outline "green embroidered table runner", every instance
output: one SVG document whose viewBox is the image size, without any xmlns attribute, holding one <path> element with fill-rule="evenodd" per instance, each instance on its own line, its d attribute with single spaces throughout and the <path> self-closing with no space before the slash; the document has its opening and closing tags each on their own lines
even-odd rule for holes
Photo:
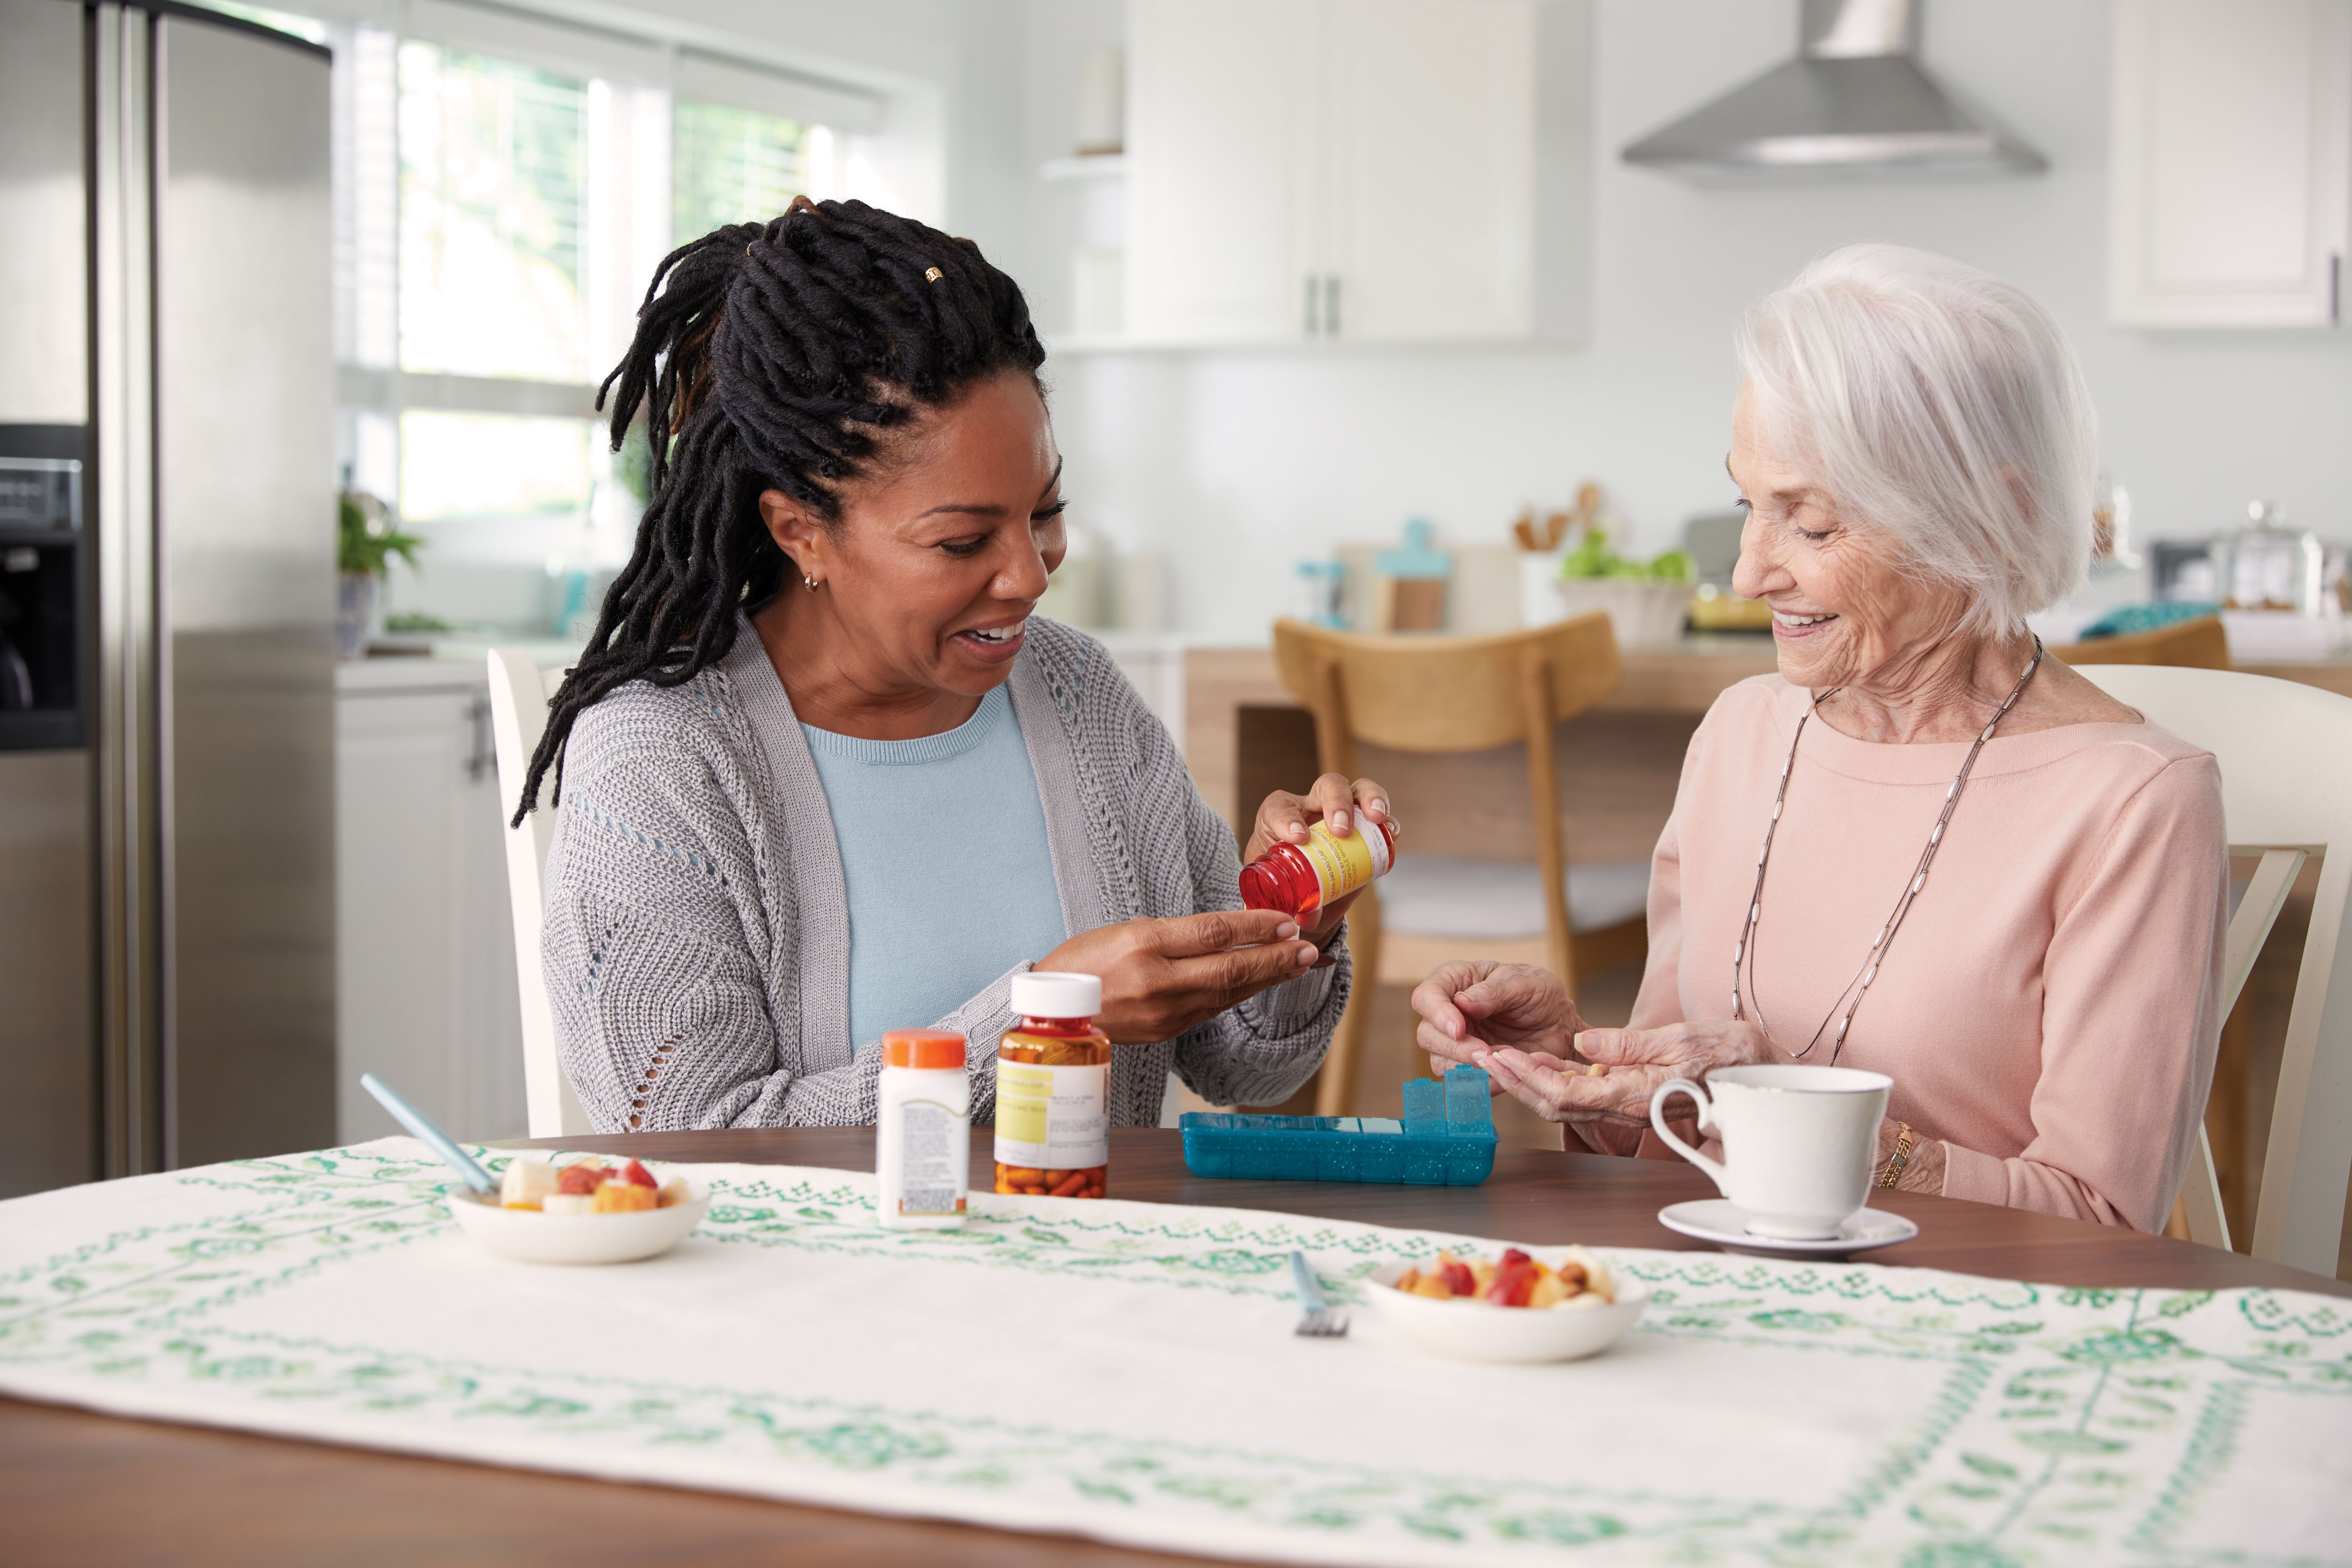
<svg viewBox="0 0 2352 1568">
<path fill-rule="evenodd" d="M 1517 1369 L 1437 1362 L 1392 1339 L 1365 1310 L 1344 1341 L 1297 1339 L 1286 1258 L 1303 1248 L 1339 1299 L 1390 1258 L 1497 1243 L 1262 1212 L 991 1197 L 962 1232 L 893 1233 L 873 1227 L 869 1176 L 793 1166 L 694 1166 L 716 1199 L 698 1234 L 659 1260 L 595 1270 L 531 1267 L 484 1254 L 456 1231 L 440 1199 L 446 1174 L 407 1139 L 74 1188 L 0 1204 L 0 1392 L 119 1412 L 504 1464 L 1106 1538 L 1168 1550 L 1307 1563 L 1882 1563 L 1906 1568 L 2352 1563 L 2352 1313 L 2337 1300 L 2290 1291 L 2084 1291 L 1864 1265 L 1790 1265 L 1699 1253 L 1607 1252 L 1655 1293 L 1640 1332 L 1594 1361 Z"/>
</svg>

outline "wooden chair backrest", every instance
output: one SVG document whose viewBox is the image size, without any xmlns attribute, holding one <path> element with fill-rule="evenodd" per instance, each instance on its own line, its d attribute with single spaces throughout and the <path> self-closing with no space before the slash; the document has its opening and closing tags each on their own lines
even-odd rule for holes
<svg viewBox="0 0 2352 1568">
<path fill-rule="evenodd" d="M 2214 754 L 2221 766 L 2226 832 L 2233 853 L 2261 853 L 2261 862 L 2226 935 L 2222 1011 L 2232 1006 L 2305 862 L 2315 853 L 2323 859 L 2290 1016 L 2254 1219 L 2253 1255 L 2331 1277 L 2336 1273 L 2352 1157 L 2352 986 L 2330 983 L 2352 940 L 2352 699 L 2294 682 L 2245 674 L 2195 669 L 2108 665 L 2085 671 L 2086 677 L 2150 722 Z"/>
<path fill-rule="evenodd" d="M 492 721 L 520 1001 L 528 1124 L 532 1137 L 559 1137 L 594 1131 L 561 1067 L 541 958 L 545 867 L 558 809 L 544 800 L 519 828 L 505 825 L 520 796 L 530 758 L 545 728 L 550 701 L 564 678 L 562 669 L 542 670 L 526 652 L 494 648 L 488 655 Z"/>
<path fill-rule="evenodd" d="M 1391 748 L 1421 753 L 1451 753 L 1486 749 L 1525 738 L 1539 710 L 1544 729 L 1587 709 L 1618 684 L 1622 665 L 1606 613 L 1595 612 L 1531 631 L 1475 636 L 1369 635 L 1325 630 L 1286 619 L 1274 626 L 1276 663 L 1284 682 L 1318 720 L 1318 740 L 1327 716 L 1343 737 Z M 1531 706 L 1531 695 L 1539 681 L 1542 697 Z"/>
<path fill-rule="evenodd" d="M 1552 733 L 1554 726 L 1591 707 L 1621 680 L 1622 663 L 1608 616 L 1597 612 L 1532 631 L 1468 637 L 1373 636 L 1329 631 L 1286 620 L 1274 626 L 1276 663 L 1283 680 L 1315 716 L 1320 768 L 1355 777 L 1359 739 L 1395 750 L 1433 754 L 1476 751 L 1524 740 L 1538 872 L 1544 890 L 1550 962 L 1561 976 L 1574 975 L 1574 948 L 1565 894 L 1566 859 Z M 1377 885 L 1360 904 L 1361 961 L 1377 974 L 1380 914 Z"/>
<path fill-rule="evenodd" d="M 2229 670 L 2232 667 L 2224 625 L 2218 616 L 2208 615 L 2141 632 L 2089 640 L 2059 647 L 2053 650 L 2068 665 L 2098 664 L 2140 664 Z"/>
</svg>

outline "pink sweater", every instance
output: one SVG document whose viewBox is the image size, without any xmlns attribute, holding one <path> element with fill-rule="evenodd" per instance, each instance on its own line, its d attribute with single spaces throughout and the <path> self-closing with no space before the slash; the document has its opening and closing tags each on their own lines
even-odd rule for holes
<svg viewBox="0 0 2352 1568">
<path fill-rule="evenodd" d="M 2218 766 L 2210 755 L 2148 725 L 2084 724 L 1992 739 L 1983 749 L 1920 894 L 1853 1020 L 1839 1064 L 1882 1071 L 1895 1080 L 1888 1113 L 1948 1145 L 1947 1196 L 2153 1229 L 2162 1226 L 2191 1152 L 2218 1050 L 2228 873 Z M 1858 967 L 1916 863 L 1967 744 L 1887 745 L 1853 740 L 1818 717 L 1805 727 L 1763 893 L 1748 1007 L 1785 1051 L 1801 1051 Z M 1672 817 L 1655 851 L 1648 909 L 1650 953 L 1633 1027 L 1730 1017 L 1732 964 L 1780 768 L 1811 693 L 1769 674 L 1731 687 L 1715 704 L 1690 743 Z M 1806 1061 L 1828 1062 L 1834 1019 Z"/>
</svg>

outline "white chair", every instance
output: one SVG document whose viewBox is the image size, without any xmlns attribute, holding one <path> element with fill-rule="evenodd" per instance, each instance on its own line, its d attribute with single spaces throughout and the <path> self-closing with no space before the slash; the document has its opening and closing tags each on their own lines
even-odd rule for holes
<svg viewBox="0 0 2352 1568">
<path fill-rule="evenodd" d="M 594 1130 L 561 1067 L 540 956 L 544 902 L 544 870 L 557 809 L 543 799 L 520 827 L 504 827 L 515 951 L 520 986 L 526 1094 L 530 1135 L 541 1138 L 589 1134 Z M 514 649 L 493 649 L 487 656 L 502 819 L 510 818 L 547 718 L 549 701 L 562 683 L 562 669 L 542 671 L 530 654 Z"/>
<path fill-rule="evenodd" d="M 2352 1180 L 2352 985 L 2336 992 L 2329 982 L 2352 933 L 2345 915 L 2352 889 L 2352 699 L 2290 681 L 2208 669 L 2115 664 L 2081 668 L 2080 673 L 2152 723 L 2214 754 L 2221 765 L 2226 829 L 2232 853 L 2261 853 L 2260 863 L 2231 921 L 2227 938 L 2222 1010 L 2233 1006 L 2304 863 L 2315 853 L 2324 858 L 2292 1007 L 2254 1221 L 2252 1255 L 2333 1278 L 2336 1273 L 2348 1178 Z M 2198 1153 L 2182 1195 L 2194 1240 L 2225 1248 L 2230 1245 L 2209 1145 L 2200 1125 Z"/>
</svg>

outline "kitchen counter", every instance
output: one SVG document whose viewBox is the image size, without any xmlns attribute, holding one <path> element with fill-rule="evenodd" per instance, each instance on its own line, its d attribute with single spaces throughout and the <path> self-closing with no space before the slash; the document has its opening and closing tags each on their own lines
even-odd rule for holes
<svg viewBox="0 0 2352 1568">
<path fill-rule="evenodd" d="M 517 639 L 509 641 L 457 640 L 433 643 L 425 651 L 373 654 L 362 659 L 339 662 L 335 670 L 338 696 L 359 695 L 487 688 L 487 654 L 492 647 L 515 648 L 529 652 L 543 669 L 561 667 L 578 656 L 579 644 L 558 639 Z"/>
</svg>

